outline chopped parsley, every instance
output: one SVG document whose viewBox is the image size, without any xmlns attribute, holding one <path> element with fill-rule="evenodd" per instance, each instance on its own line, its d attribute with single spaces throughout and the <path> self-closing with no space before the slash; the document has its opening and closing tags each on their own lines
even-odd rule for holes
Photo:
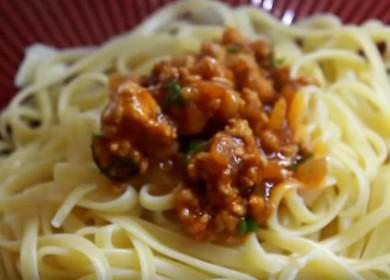
<svg viewBox="0 0 390 280">
<path fill-rule="evenodd" d="M 123 181 L 127 179 L 125 176 L 128 176 L 136 174 L 138 172 L 138 168 L 134 161 L 130 159 L 121 157 L 113 157 L 111 163 L 107 166 L 103 166 L 101 165 L 99 160 L 95 160 L 95 162 L 99 169 L 102 174 L 113 180 L 119 181 Z"/>
<path fill-rule="evenodd" d="M 285 58 L 273 58 L 272 62 L 273 68 L 275 68 L 279 67 L 285 63 L 286 62 Z"/>
<path fill-rule="evenodd" d="M 94 138 L 92 139 L 100 139 L 104 138 L 104 134 L 101 132 L 96 132 L 98 133 L 94 133 L 92 137 Z"/>
<path fill-rule="evenodd" d="M 239 229 L 240 234 L 243 235 L 247 234 L 248 233 L 257 231 L 259 229 L 259 225 L 251 218 L 245 218 L 240 220 Z"/>
<path fill-rule="evenodd" d="M 187 162 L 191 159 L 192 156 L 206 149 L 209 143 L 205 140 L 196 139 L 190 141 L 185 150 L 184 157 L 184 161 Z"/>
<path fill-rule="evenodd" d="M 241 50 L 240 46 L 236 45 L 235 45 L 231 44 L 233 45 L 228 45 L 226 48 L 226 50 L 230 53 L 237 53 Z"/>
<path fill-rule="evenodd" d="M 208 145 L 208 141 L 204 140 L 193 140 L 189 143 L 188 148 L 188 152 L 194 154 L 195 154 L 205 149 Z"/>
<path fill-rule="evenodd" d="M 97 143 L 98 142 L 93 142 L 91 145 L 93 159 L 100 172 L 107 177 L 113 180 L 122 181 L 126 180 L 129 175 L 136 174 L 138 171 L 138 167 L 135 161 L 130 158 L 113 155 L 109 155 L 109 160 L 107 165 L 101 162 L 99 155 L 101 152 Z M 93 137 L 94 140 L 99 140 L 101 136 L 97 134 L 94 134 Z"/>
<path fill-rule="evenodd" d="M 296 171 L 299 167 L 300 166 L 304 163 L 310 159 L 314 156 L 312 153 L 307 153 L 302 156 L 295 157 L 292 161 L 291 166 L 290 164 L 290 169 L 294 171 Z"/>
<path fill-rule="evenodd" d="M 166 102 L 168 106 L 174 105 L 178 106 L 182 106 L 184 103 L 183 96 L 182 98 L 181 92 L 182 88 L 181 87 L 177 80 L 173 79 L 167 85 L 168 94 L 167 94 L 166 98 Z"/>
</svg>

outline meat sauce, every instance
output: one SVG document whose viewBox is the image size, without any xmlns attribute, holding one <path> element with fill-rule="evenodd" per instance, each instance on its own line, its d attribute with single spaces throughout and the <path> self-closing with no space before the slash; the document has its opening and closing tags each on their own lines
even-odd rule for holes
<svg viewBox="0 0 390 280">
<path fill-rule="evenodd" d="M 242 240 L 246 234 L 264 224 L 272 211 L 272 203 L 270 197 L 275 186 L 287 180 L 298 180 L 310 186 L 320 185 L 326 174 L 326 162 L 324 158 L 312 155 L 310 150 L 295 139 L 293 130 L 296 111 L 292 105 L 299 87 L 308 83 L 306 79 L 292 80 L 289 76 L 289 68 L 276 66 L 272 48 L 268 42 L 260 40 L 250 41 L 244 39 L 234 28 L 227 28 L 220 40 L 204 43 L 200 52 L 166 60 L 156 64 L 149 75 L 139 77 L 116 74 L 111 77 L 109 89 L 110 101 L 103 112 L 101 119 L 102 133 L 94 136 L 92 146 L 94 159 L 103 174 L 116 181 L 126 181 L 139 174 L 147 175 L 149 170 L 169 161 L 172 168 L 163 171 L 173 173 L 180 178 L 181 186 L 177 191 L 174 204 L 178 219 L 189 234 L 198 240 L 226 243 L 236 243 Z"/>
</svg>

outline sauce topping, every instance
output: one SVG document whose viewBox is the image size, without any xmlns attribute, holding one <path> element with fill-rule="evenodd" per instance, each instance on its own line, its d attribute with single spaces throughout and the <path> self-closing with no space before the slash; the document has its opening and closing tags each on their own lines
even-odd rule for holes
<svg viewBox="0 0 390 280">
<path fill-rule="evenodd" d="M 310 186 L 320 185 L 326 174 L 326 159 L 314 155 L 295 139 L 293 129 L 296 125 L 297 108 L 296 93 L 299 87 L 307 83 L 305 79 L 295 80 L 289 79 L 289 68 L 278 66 L 269 43 L 261 40 L 247 41 L 234 28 L 227 28 L 220 41 L 205 42 L 198 54 L 191 54 L 163 61 L 155 65 L 150 74 L 142 77 L 127 77 L 116 73 L 110 80 L 110 101 L 101 116 L 102 133 L 93 137 L 92 148 L 94 159 L 102 173 L 114 180 L 125 181 L 141 173 L 147 177 L 149 170 L 170 164 L 170 168 L 162 168 L 162 172 L 171 173 L 180 180 L 182 187 L 176 192 L 175 207 L 178 218 L 188 233 L 196 239 L 224 243 L 237 243 L 249 232 L 264 224 L 272 209 L 271 193 L 274 187 L 286 180 L 298 180 Z"/>
</svg>

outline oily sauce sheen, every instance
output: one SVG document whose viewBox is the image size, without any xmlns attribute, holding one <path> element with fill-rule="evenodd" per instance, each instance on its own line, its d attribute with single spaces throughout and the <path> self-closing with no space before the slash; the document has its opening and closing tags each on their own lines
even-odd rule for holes
<svg viewBox="0 0 390 280">
<path fill-rule="evenodd" d="M 278 66 L 270 44 L 263 40 L 247 41 L 234 28 L 227 28 L 219 41 L 205 42 L 198 54 L 191 54 L 166 60 L 156 64 L 149 75 L 139 77 L 114 74 L 110 80 L 109 96 L 110 100 L 101 117 L 102 133 L 93 136 L 92 148 L 94 159 L 101 172 L 113 180 L 123 182 L 140 175 L 148 179 L 148 173 L 157 168 L 170 175 L 178 178 L 180 187 L 176 192 L 174 205 L 177 217 L 187 232 L 196 239 L 221 243 L 238 243 L 247 234 L 265 223 L 272 210 L 271 194 L 274 187 L 288 180 L 297 180 L 309 186 L 319 185 L 326 175 L 326 162 L 324 158 L 313 155 L 309 149 L 295 139 L 293 130 L 297 112 L 293 105 L 299 87 L 308 83 L 308 79 L 293 80 L 289 78 L 289 68 Z"/>
</svg>

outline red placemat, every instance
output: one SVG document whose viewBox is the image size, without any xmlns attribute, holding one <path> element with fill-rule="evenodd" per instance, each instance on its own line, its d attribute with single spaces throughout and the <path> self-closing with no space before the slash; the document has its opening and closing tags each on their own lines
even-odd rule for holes
<svg viewBox="0 0 390 280">
<path fill-rule="evenodd" d="M 57 47 L 64 47 L 94 45 L 101 43 L 113 36 L 132 28 L 155 10 L 167 4 L 173 0 L 0 0 L 0 108 L 6 105 L 17 90 L 13 85 L 14 75 L 23 57 L 24 49 L 33 43 L 40 42 Z M 390 0 L 262 0 L 229 0 L 224 1 L 232 5 L 250 4 L 266 10 L 280 18 L 288 16 L 290 20 L 295 21 L 309 15 L 327 12 L 340 16 L 343 21 L 349 23 L 360 23 L 367 19 L 374 18 L 379 19 L 386 23 L 390 23 Z"/>
</svg>

